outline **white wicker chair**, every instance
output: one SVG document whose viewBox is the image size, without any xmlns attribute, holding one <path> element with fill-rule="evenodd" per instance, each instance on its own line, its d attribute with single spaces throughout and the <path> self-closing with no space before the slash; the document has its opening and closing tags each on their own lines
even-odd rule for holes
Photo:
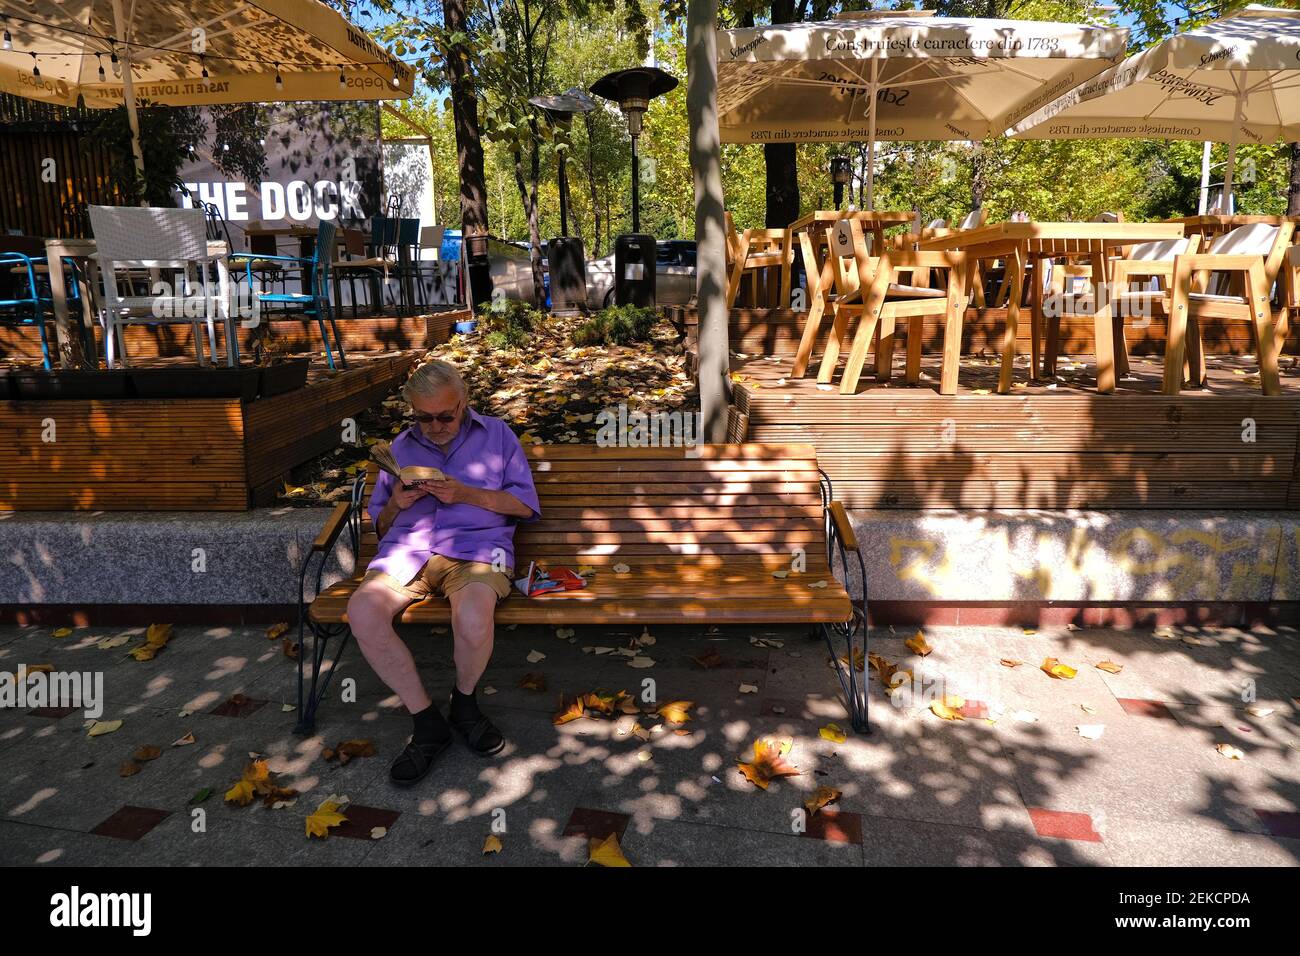
<svg viewBox="0 0 1300 956">
<path fill-rule="evenodd" d="M 103 279 L 104 294 L 99 317 L 104 330 L 106 363 L 111 369 L 119 355 L 123 366 L 128 365 L 122 329 L 126 324 L 189 323 L 193 326 L 196 356 L 200 365 L 207 364 L 202 347 L 201 325 L 206 323 L 210 354 L 216 356 L 215 320 L 219 315 L 224 323 L 228 343 L 238 343 L 234 321 L 219 291 L 212 288 L 209 266 L 218 261 L 208 253 L 204 210 L 90 205 L 89 216 L 96 241 L 96 256 Z M 137 295 L 127 270 L 146 269 L 169 285 L 170 295 Z M 187 315 L 187 306 L 192 307 L 195 295 L 201 295 L 202 318 Z M 238 364 L 237 344 L 227 350 L 230 364 Z M 159 274 L 156 270 L 169 270 L 170 274 Z"/>
</svg>

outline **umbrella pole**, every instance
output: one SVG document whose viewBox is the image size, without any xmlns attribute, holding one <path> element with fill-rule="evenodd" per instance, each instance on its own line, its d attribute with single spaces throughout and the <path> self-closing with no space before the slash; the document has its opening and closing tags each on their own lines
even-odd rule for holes
<svg viewBox="0 0 1300 956">
<path fill-rule="evenodd" d="M 122 0 L 113 0 L 113 9 L 117 41 L 123 44 L 123 54 L 121 58 L 121 66 L 123 73 L 123 93 L 132 139 L 132 150 L 138 176 L 143 179 L 145 170 L 141 143 L 138 114 L 134 93 L 134 88 L 130 53 L 125 41 L 125 18 L 123 14 Z M 147 201 L 142 199 L 142 205 L 147 205 Z"/>
<path fill-rule="evenodd" d="M 1236 149 L 1243 108 L 1243 94 L 1239 91 L 1235 102 L 1233 126 L 1230 135 L 1222 196 L 1222 214 L 1231 215 L 1234 210 L 1232 202 L 1232 192 L 1235 167 Z"/>
<path fill-rule="evenodd" d="M 867 159 L 866 199 L 866 210 L 870 211 L 874 210 L 874 159 L 877 123 L 878 61 L 873 59 L 871 63 L 871 80 L 869 84 L 869 133 Z"/>
</svg>

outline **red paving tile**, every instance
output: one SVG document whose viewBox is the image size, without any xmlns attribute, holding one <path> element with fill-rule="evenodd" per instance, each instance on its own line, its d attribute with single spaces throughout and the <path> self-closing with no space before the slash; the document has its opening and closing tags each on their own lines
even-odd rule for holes
<svg viewBox="0 0 1300 956">
<path fill-rule="evenodd" d="M 621 842 L 630 819 L 629 815 L 579 807 L 574 810 L 563 832 L 563 836 L 585 836 L 589 838 L 605 839 L 612 833 L 616 834 Z"/>
<path fill-rule="evenodd" d="M 376 827 L 390 829 L 401 814 L 394 810 L 349 804 L 342 811 L 347 821 L 330 830 L 330 836 L 369 840 L 373 839 L 372 830 Z"/>
<path fill-rule="evenodd" d="M 827 842 L 863 845 L 863 832 L 861 816 L 856 813 L 823 809 L 809 820 L 803 836 L 823 840 Z"/>
<path fill-rule="evenodd" d="M 208 712 L 210 715 L 241 718 L 248 717 L 263 707 L 268 701 L 250 698 L 237 694 Z"/>
<path fill-rule="evenodd" d="M 1102 842 L 1102 838 L 1093 828 L 1089 814 L 1063 811 L 1056 811 L 1038 808 L 1027 808 L 1036 831 L 1040 836 L 1088 842 Z"/>
<path fill-rule="evenodd" d="M 126 805 L 96 826 L 91 832 L 96 835 L 134 841 L 140 839 L 170 815 L 171 811 Z"/>
<path fill-rule="evenodd" d="M 1174 715 L 1167 705 L 1159 701 L 1140 699 L 1118 698 L 1118 703 L 1128 715 L 1175 720 Z"/>
<path fill-rule="evenodd" d="M 1255 810 L 1256 814 L 1265 827 L 1272 836 L 1276 837 L 1300 840 L 1300 813 L 1289 811 L 1279 811 Z"/>
</svg>

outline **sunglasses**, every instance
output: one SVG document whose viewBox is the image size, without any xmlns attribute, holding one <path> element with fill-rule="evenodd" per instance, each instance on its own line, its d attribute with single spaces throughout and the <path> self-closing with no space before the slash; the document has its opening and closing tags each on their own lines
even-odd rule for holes
<svg viewBox="0 0 1300 956">
<path fill-rule="evenodd" d="M 453 412 L 435 415 L 413 410 L 410 417 L 417 422 L 427 424 L 436 421 L 442 424 L 449 424 L 457 419 L 460 412 L 460 404 Z"/>
</svg>

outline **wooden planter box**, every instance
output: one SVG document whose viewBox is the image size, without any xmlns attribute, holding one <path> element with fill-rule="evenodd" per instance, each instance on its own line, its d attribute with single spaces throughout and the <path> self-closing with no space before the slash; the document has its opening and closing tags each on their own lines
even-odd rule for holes
<svg viewBox="0 0 1300 956">
<path fill-rule="evenodd" d="M 309 359 L 301 358 L 262 367 L 260 371 L 259 393 L 263 399 L 300 389 L 306 385 Z"/>
<path fill-rule="evenodd" d="M 143 399 L 188 398 L 238 398 L 246 402 L 253 401 L 258 394 L 259 370 L 255 367 L 207 367 L 185 366 L 180 367 L 132 369 L 130 375 L 135 397 Z"/>
<path fill-rule="evenodd" d="M 129 382 L 126 370 L 86 370 L 58 369 L 47 371 L 40 369 L 8 369 L 4 373 L 6 397 L 26 401 L 125 398 L 129 393 Z"/>
</svg>

